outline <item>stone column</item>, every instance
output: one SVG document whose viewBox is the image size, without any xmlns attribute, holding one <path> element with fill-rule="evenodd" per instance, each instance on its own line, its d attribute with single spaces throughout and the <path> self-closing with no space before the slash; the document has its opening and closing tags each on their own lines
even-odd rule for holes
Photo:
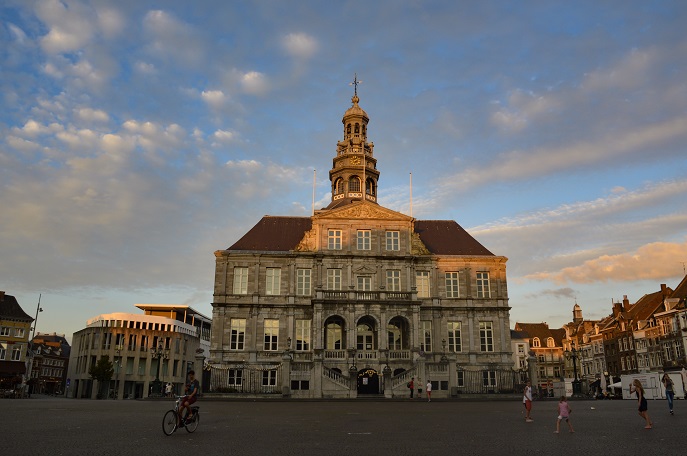
<svg viewBox="0 0 687 456">
<path fill-rule="evenodd" d="M 282 397 L 290 397 L 291 395 L 290 383 L 291 363 L 292 361 L 290 348 L 283 353 L 282 359 Z"/>
<path fill-rule="evenodd" d="M 384 382 L 384 394 L 385 398 L 393 398 L 393 391 L 391 379 L 392 375 L 392 371 L 388 364 L 382 370 Z"/>
</svg>

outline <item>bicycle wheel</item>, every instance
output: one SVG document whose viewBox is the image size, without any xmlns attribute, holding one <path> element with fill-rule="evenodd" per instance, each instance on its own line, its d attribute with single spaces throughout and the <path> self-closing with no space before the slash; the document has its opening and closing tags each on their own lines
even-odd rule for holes
<svg viewBox="0 0 687 456">
<path fill-rule="evenodd" d="M 177 427 L 177 414 L 175 410 L 169 410 L 164 416 L 162 424 L 162 429 L 164 433 L 168 436 L 172 435 L 175 431 Z"/>
<path fill-rule="evenodd" d="M 196 411 L 195 415 L 192 420 L 192 421 L 187 423 L 185 426 L 187 432 L 192 433 L 196 430 L 199 424 L 199 412 Z"/>
</svg>

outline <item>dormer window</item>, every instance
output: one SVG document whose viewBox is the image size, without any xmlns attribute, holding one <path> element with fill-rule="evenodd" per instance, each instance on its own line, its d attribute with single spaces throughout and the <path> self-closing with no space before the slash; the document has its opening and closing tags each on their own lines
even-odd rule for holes
<svg viewBox="0 0 687 456">
<path fill-rule="evenodd" d="M 547 340 L 547 347 L 551 348 L 555 347 L 555 342 L 553 338 L 551 337 L 550 336 Z"/>
<path fill-rule="evenodd" d="M 533 337 L 532 346 L 535 347 L 539 347 L 541 346 L 540 339 L 536 337 L 534 339 Z"/>
</svg>

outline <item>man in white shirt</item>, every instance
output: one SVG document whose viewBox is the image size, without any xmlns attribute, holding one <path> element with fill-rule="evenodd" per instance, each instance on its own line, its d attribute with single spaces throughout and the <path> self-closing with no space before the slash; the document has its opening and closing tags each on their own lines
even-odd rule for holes
<svg viewBox="0 0 687 456">
<path fill-rule="evenodd" d="M 532 395 L 531 382 L 527 381 L 524 391 L 523 399 L 523 403 L 525 407 L 526 411 L 525 420 L 527 422 L 533 422 L 530 415 L 532 406 Z"/>
</svg>

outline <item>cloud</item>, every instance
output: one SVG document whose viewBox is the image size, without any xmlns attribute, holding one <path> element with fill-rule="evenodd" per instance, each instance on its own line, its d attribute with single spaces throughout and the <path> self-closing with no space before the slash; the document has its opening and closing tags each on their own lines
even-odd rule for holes
<svg viewBox="0 0 687 456">
<path fill-rule="evenodd" d="M 198 65 L 204 58 L 204 47 L 196 30 L 191 25 L 180 20 L 172 13 L 161 10 L 151 10 L 145 16 L 143 22 L 144 30 L 151 39 L 148 48 L 152 55 L 159 58 L 168 58 L 174 60 L 179 60 L 189 65 Z"/>
<path fill-rule="evenodd" d="M 80 108 L 76 110 L 76 116 L 81 120 L 85 122 L 97 122 L 104 123 L 109 121 L 109 115 L 105 111 L 89 108 Z"/>
<path fill-rule="evenodd" d="M 248 94 L 255 95 L 263 95 L 267 93 L 270 89 L 269 82 L 267 78 L 264 74 L 255 71 L 251 71 L 243 75 L 241 79 L 241 86 L 244 92 Z"/>
<path fill-rule="evenodd" d="M 667 277 L 678 277 L 681 273 L 681 260 L 687 257 L 687 241 L 680 243 L 655 242 L 642 246 L 635 251 L 616 255 L 603 255 L 597 258 L 586 261 L 580 266 L 565 268 L 557 272 L 544 272 L 528 275 L 527 278 L 538 280 L 549 280 L 559 284 L 568 282 L 584 284 L 609 281 L 626 282 L 641 280 L 661 280 Z"/>
<path fill-rule="evenodd" d="M 311 58 L 319 49 L 319 44 L 316 39 L 302 32 L 300 33 L 292 33 L 288 34 L 283 38 L 282 45 L 289 55 L 295 58 L 305 60 Z"/>
<path fill-rule="evenodd" d="M 65 3 L 56 0 L 42 0 L 36 4 L 36 14 L 47 26 L 48 32 L 40 41 L 43 50 L 49 54 L 54 54 L 77 51 L 88 44 L 94 33 L 94 25 L 83 6 L 74 2 L 70 3 L 68 8 Z"/>
<path fill-rule="evenodd" d="M 219 108 L 226 103 L 226 97 L 224 93 L 220 90 L 210 90 L 208 91 L 203 91 L 200 95 L 203 100 L 210 106 L 216 109 Z"/>
<path fill-rule="evenodd" d="M 11 23 L 7 23 L 7 25 L 15 41 L 23 45 L 26 41 L 27 43 L 27 37 L 24 31 L 19 27 Z"/>
</svg>

